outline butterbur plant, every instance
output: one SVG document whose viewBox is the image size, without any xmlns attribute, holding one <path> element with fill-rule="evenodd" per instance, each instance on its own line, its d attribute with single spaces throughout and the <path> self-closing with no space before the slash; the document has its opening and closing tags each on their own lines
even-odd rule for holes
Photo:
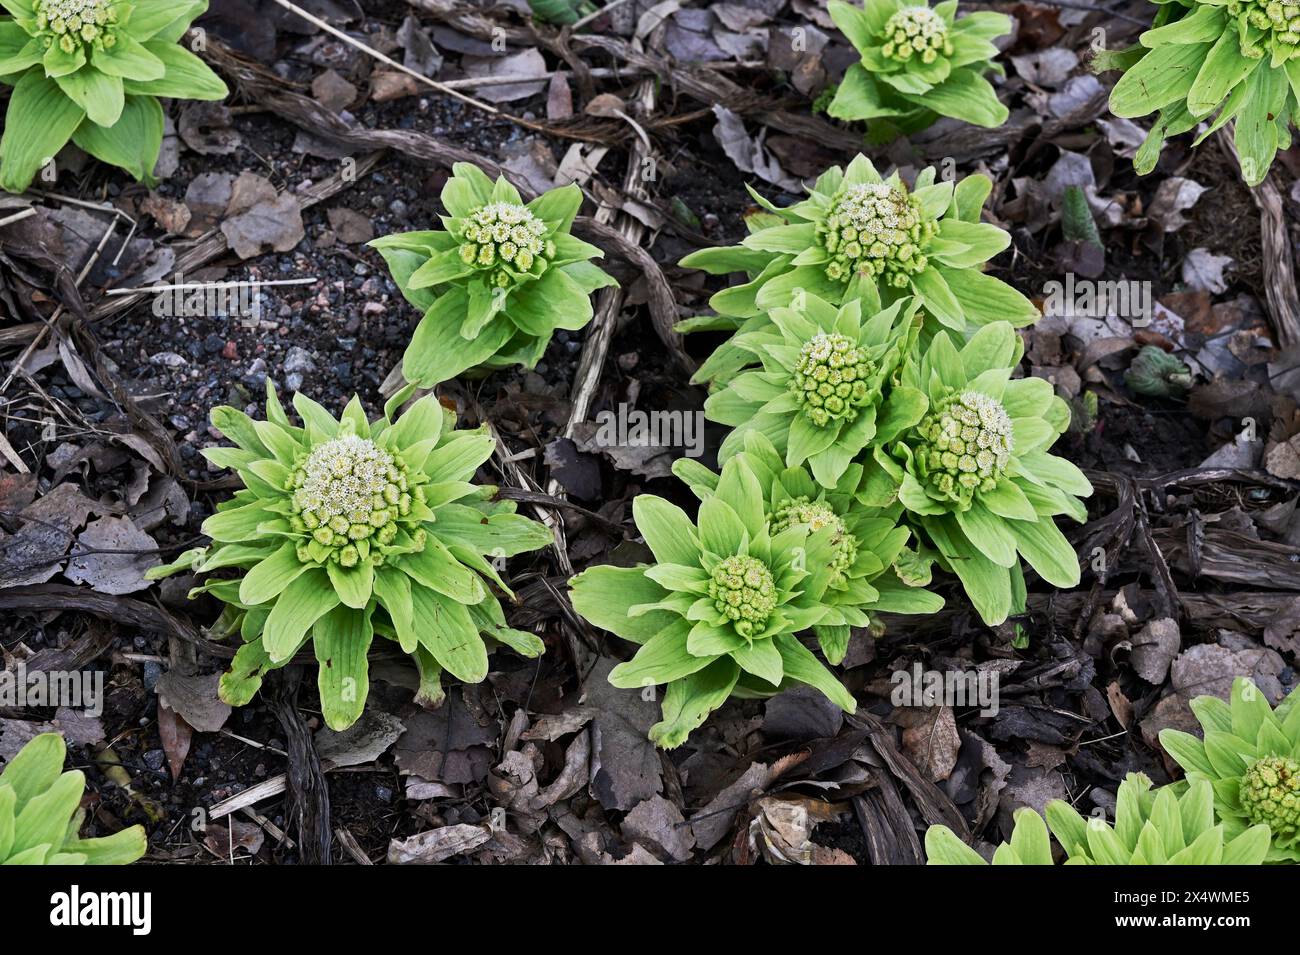
<svg viewBox="0 0 1300 955">
<path fill-rule="evenodd" d="M 741 372 L 709 396 L 703 409 L 707 418 L 733 427 L 719 449 L 719 459 L 724 461 L 742 448 L 749 432 L 765 434 L 792 468 L 807 464 L 817 481 L 825 488 L 836 488 L 855 456 L 875 440 L 891 439 L 895 422 L 892 418 L 881 431 L 877 414 L 886 382 L 896 369 L 909 342 L 915 338 L 912 313 L 902 301 L 864 320 L 858 299 L 836 307 L 812 295 L 798 296 L 798 307 L 771 309 L 766 326 L 736 335 L 718 350 L 737 350 L 760 367 Z"/>
<path fill-rule="evenodd" d="M 495 443 L 485 429 L 453 431 L 454 416 L 431 395 L 417 400 L 395 421 L 394 412 L 411 395 L 409 386 L 390 400 L 380 421 L 369 422 L 355 397 L 338 418 L 301 393 L 292 399 L 304 425 L 292 425 L 268 382 L 267 418 L 258 422 L 230 406 L 214 409 L 211 423 L 237 446 L 205 449 L 209 461 L 234 469 L 245 485 L 202 524 L 211 546 L 185 552 L 177 562 L 149 572 L 156 578 L 184 569 L 207 573 L 230 570 L 238 575 L 214 577 L 191 594 L 208 591 L 228 605 L 219 623 L 226 632 L 238 631 L 244 641 L 218 687 L 221 698 L 232 705 L 244 705 L 258 691 L 266 671 L 284 666 L 309 641 L 319 664 L 319 693 L 326 724 L 343 730 L 361 716 L 368 690 L 367 652 L 376 634 L 396 642 L 417 664 L 420 675 L 419 701 L 430 705 L 442 699 L 441 672 L 467 683 L 480 682 L 488 671 L 486 637 L 532 657 L 545 649 L 536 635 L 509 628 L 491 583 L 512 597 L 494 562 L 551 543 L 548 529 L 516 513 L 514 502 L 491 502 L 496 488 L 471 483 L 476 470 L 491 454 Z"/>
<path fill-rule="evenodd" d="M 999 53 L 992 41 L 1011 32 L 1011 18 L 1001 13 L 976 12 L 957 18 L 957 0 L 930 6 L 905 0 L 865 0 L 865 7 L 832 0 L 827 9 L 836 26 L 853 45 L 861 59 L 849 68 L 826 111 L 832 117 L 845 120 L 885 121 L 902 133 L 918 132 L 942 115 L 987 128 L 1003 125 L 1009 113 L 984 75 L 1003 71 L 992 59 Z"/>
<path fill-rule="evenodd" d="M 1011 840 L 999 846 L 993 856 L 993 865 L 1053 865 L 1053 857 L 1048 834 L 1049 827 L 1066 854 L 1066 865 L 1259 865 L 1268 851 L 1269 829 L 1263 824 L 1234 831 L 1215 819 L 1215 795 L 1209 782 L 1197 782 L 1180 794 L 1174 785 L 1153 789 L 1149 777 L 1133 772 L 1118 787 L 1114 825 L 1099 817 L 1084 818 L 1064 800 L 1053 800 L 1046 805 L 1047 825 L 1039 814 L 1028 808 L 1017 810 Z M 931 826 L 924 839 L 929 865 L 984 865 L 986 861 L 945 826 Z"/>
<path fill-rule="evenodd" d="M 1054 860 L 1047 828 L 1041 816 L 1031 808 L 1023 807 L 1013 813 L 1014 824 L 1010 841 L 1001 843 L 994 852 L 992 864 L 996 866 L 1013 865 L 1054 865 Z M 927 865 L 988 865 L 987 861 L 946 826 L 935 824 L 927 829 L 924 842 Z"/>
<path fill-rule="evenodd" d="M 107 837 L 83 839 L 78 836 L 86 815 L 80 804 L 85 788 L 85 776 L 80 770 L 63 771 L 66 749 L 63 738 L 58 733 L 44 733 L 34 737 L 8 762 L 0 776 L 0 865 L 126 865 L 144 856 L 147 846 L 144 829 L 137 824 Z"/>
<path fill-rule="evenodd" d="M 605 565 L 591 567 L 571 580 L 573 606 L 590 623 L 640 645 L 632 659 L 613 668 L 608 679 L 616 687 L 641 689 L 667 684 L 662 700 L 663 720 L 651 728 L 650 738 L 665 748 L 676 747 L 730 696 L 766 696 L 798 683 L 813 686 L 846 711 L 856 710 L 853 697 L 796 635 L 818 624 L 844 621 L 843 613 L 822 600 L 836 570 L 836 528 L 828 525 L 813 531 L 809 522 L 790 523 L 779 531 L 769 522 L 764 489 L 743 457 L 727 462 L 714 490 L 700 505 L 697 524 L 675 504 L 645 493 L 633 499 L 633 517 L 657 563 L 628 568 Z"/>
<path fill-rule="evenodd" d="M 408 382 L 431 387 L 468 370 L 504 368 L 512 365 L 535 366 L 556 329 L 577 330 L 592 319 L 591 293 L 616 281 L 590 261 L 604 254 L 597 248 L 569 234 L 583 197 L 576 184 L 554 189 L 525 204 L 514 187 L 502 177 L 494 183 L 472 164 L 457 163 L 440 196 L 448 215 L 442 217 L 443 229 L 387 235 L 369 243 L 384 256 L 394 280 L 408 300 L 424 313 L 403 357 L 402 372 Z"/>
<path fill-rule="evenodd" d="M 71 140 L 87 153 L 151 185 L 163 135 L 163 113 L 157 97 L 218 101 L 228 94 L 226 86 L 198 57 L 178 44 L 193 20 L 207 10 L 207 0 L 4 0 L 0 4 L 11 17 L 0 20 L 0 81 L 13 87 L 0 141 L 0 187 L 13 193 L 27 189 L 37 172 Z"/>
<path fill-rule="evenodd" d="M 1272 836 L 1266 861 L 1273 863 L 1300 863 L 1300 694 L 1294 691 L 1274 710 L 1251 680 L 1239 677 L 1234 683 L 1229 703 L 1212 696 L 1200 696 L 1190 704 L 1204 732 L 1204 739 L 1171 728 L 1160 731 L 1160 744 L 1182 767 L 1191 783 L 1205 782 L 1212 786 L 1215 809 L 1229 836 L 1247 831 L 1252 827 L 1267 826 Z"/>
<path fill-rule="evenodd" d="M 1023 602 L 1024 584 L 1019 561 L 1022 557 L 1048 583 L 1064 589 L 1079 584 L 1078 557 L 1052 518 L 1063 514 L 1085 522 L 1087 513 L 1079 497 L 1091 494 L 1091 485 L 1075 465 L 1047 451 L 1069 425 L 1070 410 L 1045 379 L 1010 379 L 1024 346 L 1009 323 L 984 326 L 959 350 L 945 333 L 937 334 L 922 358 L 907 363 L 881 414 L 885 420 L 916 420 L 893 440 L 875 447 L 861 491 L 865 503 L 884 507 L 896 500 L 905 508 L 909 520 L 937 550 L 941 564 L 956 574 L 981 617 L 990 625 L 1003 622 Z"/>
<path fill-rule="evenodd" d="M 770 532 L 776 535 L 790 527 L 803 526 L 811 533 L 831 528 L 831 573 L 822 601 L 832 611 L 813 627 L 825 659 L 834 666 L 844 661 L 852 626 L 870 627 L 872 612 L 919 614 L 935 612 L 943 607 L 942 598 L 903 581 L 894 568 L 909 541 L 911 531 L 898 525 L 899 506 L 888 509 L 864 507 L 855 496 L 863 473 L 861 464 L 850 464 L 834 489 L 822 488 L 803 467 L 788 467 L 774 446 L 760 431 L 749 431 L 737 460 L 755 475 L 764 494 L 764 509 Z M 696 461 L 680 457 L 672 469 L 702 501 L 715 494 L 721 477 Z"/>
<path fill-rule="evenodd" d="M 1110 110 L 1117 116 L 1130 118 L 1159 113 L 1133 163 L 1142 175 L 1153 171 L 1165 140 L 1208 122 L 1196 144 L 1229 122 L 1235 122 L 1234 138 L 1244 179 L 1252 187 L 1264 180 L 1278 150 L 1290 146 L 1290 125 L 1297 112 L 1297 92 L 1300 87 L 1300 7 L 1289 0 L 1173 0 L 1160 4 L 1151 29 L 1140 35 L 1138 45 L 1122 51 L 1100 53 L 1093 63 L 1098 71 L 1117 69 L 1125 71 L 1110 94 Z"/>
<path fill-rule="evenodd" d="M 807 199 L 781 210 L 750 191 L 767 212 L 750 220 L 751 232 L 738 247 L 702 249 L 685 257 L 680 264 L 716 274 L 747 272 L 749 281 L 714 294 L 709 304 L 719 315 L 679 323 L 682 332 L 735 328 L 747 331 L 766 324 L 765 311 L 790 305 L 797 293 L 808 293 L 835 304 L 861 298 L 864 314 L 871 314 L 908 296 L 923 310 L 932 331 L 945 326 L 962 333 L 997 320 L 1025 326 L 1040 318 L 1038 309 L 1015 289 L 982 271 L 983 264 L 1009 247 L 1008 233 L 979 219 L 993 184 L 986 176 L 972 175 L 957 183 L 937 180 L 934 168 L 922 170 L 910 191 L 896 173 L 883 179 L 867 157 L 859 155 L 845 168 L 834 167 L 818 178 Z M 721 380 L 735 370 L 722 355 L 706 362 L 695 376 L 697 381 Z"/>
</svg>

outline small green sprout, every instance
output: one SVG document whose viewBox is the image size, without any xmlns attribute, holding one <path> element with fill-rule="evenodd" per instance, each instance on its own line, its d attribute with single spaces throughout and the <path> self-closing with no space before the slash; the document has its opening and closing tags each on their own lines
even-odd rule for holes
<svg viewBox="0 0 1300 955">
<path fill-rule="evenodd" d="M 1124 376 L 1125 382 L 1133 392 L 1143 396 L 1165 398 L 1182 398 L 1192 384 L 1193 376 L 1191 369 L 1175 356 L 1154 345 L 1145 345 L 1137 354 Z"/>
<path fill-rule="evenodd" d="M 1019 327 L 1037 321 L 1041 312 L 1018 291 L 981 271 L 986 262 L 1007 248 L 1011 239 L 1004 230 L 979 220 L 993 184 L 986 176 L 972 174 L 958 183 L 937 179 L 933 167 L 922 171 L 910 191 L 896 173 L 883 179 L 866 157 L 858 156 L 843 170 L 835 166 L 819 178 L 805 201 L 779 209 L 751 191 L 751 196 L 767 210 L 748 219 L 751 234 L 737 247 L 706 249 L 687 255 L 680 264 L 716 274 L 744 271 L 750 280 L 714 294 L 709 302 L 716 315 L 685 320 L 677 326 L 681 332 L 708 330 L 753 330 L 767 325 L 767 311 L 790 306 L 797 295 L 807 293 L 835 305 L 861 298 L 863 314 L 872 314 L 909 296 L 926 315 L 928 335 L 944 327 L 966 334 L 993 321 L 1007 321 Z M 723 355 L 714 355 L 696 372 L 695 381 L 723 381 L 736 370 Z"/>
<path fill-rule="evenodd" d="M 589 260 L 603 256 L 603 252 L 569 234 L 583 197 L 576 184 L 551 190 L 527 204 L 504 177 L 494 183 L 474 165 L 457 162 L 440 196 L 449 215 L 442 218 L 443 230 L 403 233 L 381 237 L 371 243 L 384 257 L 402 294 L 424 314 L 403 357 L 403 375 L 409 382 L 431 387 L 469 370 L 503 368 L 517 364 L 532 368 L 541 357 L 556 329 L 582 329 L 593 316 L 590 293 L 615 281 Z"/>
<path fill-rule="evenodd" d="M 743 447 L 747 434 L 757 430 L 767 435 L 791 468 L 808 464 L 819 485 L 835 489 L 855 456 L 874 442 L 894 437 L 893 432 L 879 433 L 877 408 L 883 400 L 882 391 L 918 330 L 908 301 L 900 301 L 864 320 L 859 299 L 836 307 L 809 293 L 793 307 L 771 309 L 766 326 L 738 334 L 719 349 L 738 352 L 759 368 L 741 371 L 707 399 L 704 411 L 709 419 L 734 427 L 720 447 L 719 458 L 724 461 Z"/>
<path fill-rule="evenodd" d="M 859 502 L 855 493 L 862 478 L 862 465 L 850 464 L 835 489 L 821 487 L 803 467 L 789 468 L 769 439 L 759 431 L 750 431 L 745 436 L 744 450 L 737 455 L 756 476 L 765 494 L 764 506 L 770 531 L 775 536 L 794 526 L 815 534 L 825 528 L 832 529 L 830 579 L 822 601 L 834 611 L 813 627 L 826 660 L 833 665 L 843 662 L 852 626 L 871 627 L 871 612 L 922 614 L 935 612 L 943 607 L 943 599 L 901 579 L 894 563 L 903 559 L 911 531 L 897 524 L 901 508 L 868 508 Z M 695 461 L 683 457 L 674 463 L 673 470 L 702 501 L 716 493 L 719 475 Z"/>
</svg>

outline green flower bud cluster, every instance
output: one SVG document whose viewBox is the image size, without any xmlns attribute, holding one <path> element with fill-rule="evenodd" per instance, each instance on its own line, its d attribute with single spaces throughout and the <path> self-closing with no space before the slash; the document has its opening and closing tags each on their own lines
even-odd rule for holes
<svg viewBox="0 0 1300 955">
<path fill-rule="evenodd" d="M 347 435 L 319 444 L 307 454 L 300 457 L 285 489 L 291 491 L 292 525 L 297 532 L 310 534 L 314 542 L 334 550 L 333 556 L 345 567 L 355 566 L 363 556 L 356 543 L 372 539 L 381 546 L 393 543 L 402 520 L 410 514 L 413 500 L 423 501 L 423 487 L 409 485 L 406 466 L 400 458 L 355 435 Z M 423 541 L 423 529 L 415 531 L 416 543 Z M 299 550 L 304 563 L 310 559 Z"/>
<path fill-rule="evenodd" d="M 119 18 L 112 0 L 35 0 L 33 7 L 36 17 L 37 34 L 48 49 L 56 42 L 65 53 L 72 54 L 81 46 L 92 46 L 99 49 L 110 48 L 116 44 L 116 38 L 113 29 Z"/>
<path fill-rule="evenodd" d="M 915 6 L 901 9 L 887 20 L 884 32 L 887 39 L 880 52 L 886 57 L 905 64 L 916 55 L 926 64 L 934 63 L 940 53 L 950 57 L 953 53 L 953 46 L 948 37 L 948 26 L 942 17 L 926 6 Z"/>
<path fill-rule="evenodd" d="M 1267 824 L 1275 837 L 1288 838 L 1300 833 L 1300 762 L 1281 756 L 1265 756 L 1255 761 L 1242 777 L 1239 798 L 1246 815 L 1254 824 Z"/>
<path fill-rule="evenodd" d="M 747 637 L 763 629 L 776 606 L 777 594 L 775 582 L 770 570 L 761 560 L 748 556 L 731 556 L 721 561 L 713 571 L 708 590 L 717 610 L 733 622 L 737 632 Z"/>
<path fill-rule="evenodd" d="M 916 429 L 924 444 L 916 450 L 917 460 L 933 489 L 946 498 L 959 501 L 968 500 L 975 490 L 991 491 L 1002 477 L 1009 462 L 1014 443 L 1012 421 L 999 401 L 979 392 L 967 391 L 950 397 L 924 418 Z"/>
<path fill-rule="evenodd" d="M 824 271 L 830 280 L 846 282 L 855 274 L 898 288 L 908 287 L 910 276 L 924 271 L 928 265 L 925 249 L 938 230 L 937 224 L 924 216 L 919 200 L 900 187 L 884 183 L 868 183 L 849 186 L 836 198 L 827 217 L 817 228 L 818 239 L 832 258 Z"/>
<path fill-rule="evenodd" d="M 840 586 L 846 581 L 848 572 L 857 558 L 858 552 L 858 540 L 848 532 L 843 521 L 830 505 L 822 501 L 814 502 L 807 496 L 800 496 L 786 501 L 769 516 L 771 533 L 775 535 L 793 526 L 806 525 L 810 533 L 814 533 L 826 527 L 834 527 L 832 544 L 833 552 L 831 586 Z"/>
<path fill-rule="evenodd" d="M 496 270 L 491 280 L 499 287 L 507 287 L 512 281 L 505 267 L 513 268 L 516 272 L 528 272 L 539 257 L 548 260 L 556 256 L 555 242 L 545 238 L 546 224 L 524 205 L 506 202 L 493 202 L 478 208 L 467 216 L 462 233 L 463 241 L 458 250 L 461 260 L 467 265 Z"/>
<path fill-rule="evenodd" d="M 870 397 L 869 380 L 876 370 L 865 349 L 855 345 L 848 337 L 838 334 L 818 333 L 802 347 L 791 378 L 789 388 L 804 414 L 820 428 L 838 419 L 855 420 L 860 408 L 868 403 Z"/>
<path fill-rule="evenodd" d="M 1228 13 L 1243 24 L 1262 32 L 1265 36 L 1252 38 L 1249 29 L 1241 29 L 1240 50 L 1243 56 L 1258 59 L 1281 48 L 1287 58 L 1295 56 L 1300 44 L 1300 4 L 1295 0 L 1234 0 L 1226 5 Z"/>
</svg>

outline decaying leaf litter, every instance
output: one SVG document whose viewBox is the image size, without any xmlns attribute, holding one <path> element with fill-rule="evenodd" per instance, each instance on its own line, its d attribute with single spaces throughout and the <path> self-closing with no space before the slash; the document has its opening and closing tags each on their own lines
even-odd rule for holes
<svg viewBox="0 0 1300 955">
<path fill-rule="evenodd" d="M 1082 811 L 1112 806 L 1119 781 L 1137 770 L 1162 783 L 1176 770 L 1156 740 L 1161 728 L 1196 729 L 1188 701 L 1249 674 L 1274 702 L 1294 686 L 1300 585 L 1295 566 L 1300 437 L 1289 238 L 1300 160 L 1287 151 L 1254 194 L 1240 183 L 1231 141 L 1169 142 L 1155 175 L 1138 180 L 1130 167 L 1146 123 L 1113 118 L 1087 60 L 1097 27 L 1115 49 L 1142 30 L 1148 5 L 991 4 L 1015 18 L 998 92 L 1011 117 L 997 130 L 948 123 L 870 151 L 880 166 L 912 171 L 943 161 L 994 180 L 986 215 L 1014 236 L 991 270 L 1048 312 L 1025 336 L 1025 372 L 1047 379 L 1072 407 L 1075 424 L 1057 450 L 1084 468 L 1098 491 L 1072 541 L 1089 571 L 1071 593 L 1032 585 L 1026 615 L 988 629 L 954 586 L 940 614 L 884 620 L 884 635 L 855 632 L 842 673 L 860 708 L 850 717 L 812 691 L 726 705 L 681 748 L 666 755 L 645 738 L 659 704 L 605 681 L 628 647 L 574 615 L 564 581 L 593 562 L 632 565 L 648 555 L 630 521 L 630 498 L 647 491 L 693 506 L 663 457 L 591 442 L 595 414 L 618 406 L 697 411 L 705 395 L 686 381 L 707 348 L 672 334 L 673 321 L 703 312 L 717 281 L 673 264 L 700 246 L 733 244 L 745 234 L 746 182 L 782 206 L 811 178 L 859 150 L 862 130 L 829 120 L 813 103 L 855 58 L 820 4 L 779 0 L 694 5 L 623 2 L 566 30 L 533 20 L 522 2 L 489 8 L 448 0 L 301 3 L 213 2 L 205 57 L 236 92 L 228 104 L 190 103 L 171 110 L 156 190 L 92 161 L 60 160 L 61 176 L 0 208 L 5 423 L 0 590 L 6 668 L 94 668 L 105 673 L 104 713 L 6 708 L 0 715 L 0 759 L 46 728 L 64 733 L 93 791 L 92 829 L 145 823 L 153 862 L 920 863 L 923 828 L 936 823 L 994 844 L 1010 834 L 1013 810 L 1063 797 Z M 490 423 L 499 445 L 484 475 L 559 532 L 559 547 L 511 561 L 511 626 L 541 635 L 549 652 L 534 661 L 497 653 L 486 684 L 449 687 L 445 705 L 429 712 L 411 704 L 417 676 L 399 654 L 375 650 L 367 713 L 340 734 L 322 727 L 308 655 L 264 696 L 233 712 L 216 698 L 216 676 L 234 652 L 202 631 L 211 609 L 186 600 L 186 578 L 149 584 L 143 573 L 199 542 L 198 526 L 233 483 L 197 453 L 218 441 L 206 414 L 217 403 L 255 411 L 267 379 L 339 408 L 355 390 L 374 417 L 416 319 L 368 242 L 378 235 L 428 227 L 441 212 L 436 196 L 456 160 L 507 174 L 526 198 L 571 180 L 587 194 L 574 233 L 601 247 L 622 288 L 598 292 L 593 325 L 557 336 L 533 372 L 505 371 L 438 389 L 466 424 Z M 1054 312 L 1049 284 L 1068 272 L 1151 282 L 1150 325 Z M 267 280 L 258 319 L 162 312 L 143 285 Z M 1001 706 L 896 706 L 894 674 L 913 669 L 997 674 Z M 1185 368 L 1137 358 L 1152 346 Z M 705 464 L 723 436 L 708 426 Z"/>
</svg>

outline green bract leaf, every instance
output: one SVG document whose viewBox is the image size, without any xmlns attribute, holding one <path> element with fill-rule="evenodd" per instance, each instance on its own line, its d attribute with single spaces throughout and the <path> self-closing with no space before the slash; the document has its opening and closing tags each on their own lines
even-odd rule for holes
<svg viewBox="0 0 1300 955">
<path fill-rule="evenodd" d="M 1011 841 L 1000 844 L 993 857 L 993 865 L 1053 865 L 1053 856 L 1047 833 L 1049 827 L 1071 864 L 1134 865 L 1257 865 L 1263 863 L 1268 849 L 1268 826 L 1258 825 L 1229 834 L 1225 825 L 1215 825 L 1211 804 L 1213 793 L 1209 782 L 1197 781 L 1178 796 L 1174 785 L 1152 790 L 1150 780 L 1143 774 L 1130 774 L 1118 787 L 1115 825 L 1095 816 L 1085 820 L 1069 803 L 1057 799 L 1046 805 L 1047 827 L 1037 812 L 1027 808 L 1017 809 Z M 931 826 L 925 840 L 928 865 L 985 864 L 983 859 L 944 826 Z"/>
<path fill-rule="evenodd" d="M 1293 82 L 1300 48 L 1300 23 L 1291 4 L 1253 2 L 1193 2 L 1179 0 L 1161 5 L 1153 28 L 1142 34 L 1140 47 L 1098 58 L 1097 69 L 1121 69 L 1124 73 L 1111 92 L 1110 109 L 1120 117 L 1137 117 L 1157 112 L 1161 114 L 1133 164 L 1141 175 L 1152 171 L 1165 137 L 1190 130 L 1199 121 L 1217 114 L 1210 131 L 1236 119 L 1235 141 L 1241 156 L 1242 176 L 1250 186 L 1258 184 L 1267 175 L 1285 129 L 1298 104 Z"/>
<path fill-rule="evenodd" d="M 62 737 L 55 733 L 44 733 L 34 737 L 9 761 L 0 777 L 0 865 L 43 864 L 82 865 L 122 865 L 131 863 L 143 856 L 147 847 L 144 830 L 139 824 L 105 838 L 79 839 L 78 834 L 85 813 L 78 808 L 84 789 L 84 775 L 78 770 L 62 772 L 66 751 Z"/>
<path fill-rule="evenodd" d="M 62 149 L 85 118 L 85 111 L 65 94 L 56 81 L 45 77 L 39 67 L 31 67 L 14 85 L 5 119 L 5 127 L 0 143 L 0 185 L 8 192 L 22 192 L 28 187 L 38 171 Z"/>
<path fill-rule="evenodd" d="M 491 452 L 494 441 L 482 431 L 458 432 L 444 427 L 445 412 L 432 395 L 415 402 L 402 418 L 368 422 L 355 398 L 337 419 L 317 403 L 299 394 L 294 402 L 307 427 L 291 426 L 273 391 L 268 392 L 268 421 L 255 421 L 229 407 L 213 410 L 212 424 L 243 447 L 234 462 L 246 486 L 203 524 L 214 544 L 155 571 L 155 577 L 190 568 L 203 572 L 233 567 L 242 573 L 237 580 L 211 580 L 203 589 L 234 605 L 227 611 L 246 641 L 219 687 L 222 698 L 233 705 L 244 705 L 258 689 L 265 671 L 285 665 L 309 639 L 319 662 L 322 711 L 332 729 L 346 728 L 361 714 L 367 687 L 366 651 L 375 634 L 391 639 L 414 657 L 422 675 L 420 702 L 433 706 L 441 696 L 437 675 L 443 670 L 468 683 L 483 680 L 489 663 L 482 634 L 534 656 L 543 648 L 534 635 L 510 629 L 488 582 L 501 583 L 497 560 L 550 544 L 548 529 L 515 513 L 513 502 L 484 503 L 493 491 L 467 481 Z"/>
<path fill-rule="evenodd" d="M 120 117 L 112 127 L 99 126 L 91 122 L 83 122 L 72 137 L 76 145 L 100 160 L 124 169 L 137 179 L 148 183 L 153 181 L 153 168 L 157 161 L 163 135 L 164 119 L 161 107 L 156 99 L 148 96 L 131 95 L 126 96 Z"/>
</svg>

